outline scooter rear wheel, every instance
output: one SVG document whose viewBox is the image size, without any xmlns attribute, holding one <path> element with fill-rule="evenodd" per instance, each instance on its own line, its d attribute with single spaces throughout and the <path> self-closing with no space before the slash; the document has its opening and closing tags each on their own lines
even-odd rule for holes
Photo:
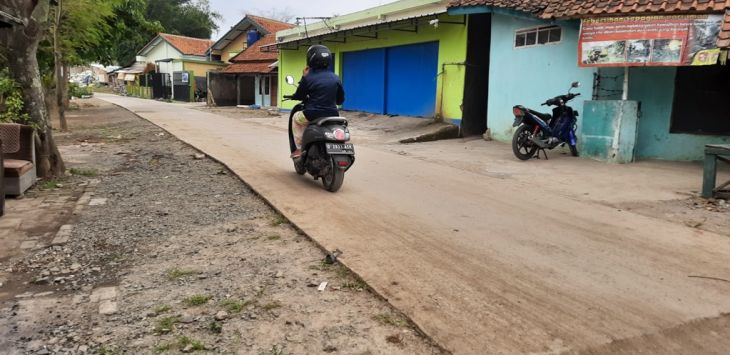
<svg viewBox="0 0 730 355">
<path fill-rule="evenodd" d="M 531 127 L 525 125 L 521 125 L 517 130 L 514 135 L 512 144 L 513 152 L 516 157 L 521 160 L 528 160 L 535 156 L 535 154 L 538 148 L 530 139 L 532 136 Z"/>
<path fill-rule="evenodd" d="M 334 159 L 330 159 L 330 164 L 329 171 L 326 175 L 322 177 L 322 182 L 325 189 L 330 192 L 337 192 L 341 187 L 344 181 L 344 170 L 338 168 L 334 161 Z"/>
</svg>

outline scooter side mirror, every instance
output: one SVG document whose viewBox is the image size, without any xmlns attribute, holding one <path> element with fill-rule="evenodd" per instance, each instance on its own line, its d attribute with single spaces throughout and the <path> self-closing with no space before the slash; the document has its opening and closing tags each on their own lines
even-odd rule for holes
<svg viewBox="0 0 730 355">
<path fill-rule="evenodd" d="M 574 81 L 571 85 L 572 88 L 579 88 L 581 85 L 581 83 L 577 81 L 575 83 Z"/>
<path fill-rule="evenodd" d="M 294 85 L 295 84 L 295 80 L 293 76 L 289 75 L 287 76 L 286 77 L 286 83 L 290 85 Z"/>
</svg>

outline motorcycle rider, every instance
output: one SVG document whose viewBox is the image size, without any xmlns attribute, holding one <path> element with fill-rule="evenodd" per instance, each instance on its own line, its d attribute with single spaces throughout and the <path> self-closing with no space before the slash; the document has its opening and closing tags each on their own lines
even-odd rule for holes
<svg viewBox="0 0 730 355">
<path fill-rule="evenodd" d="M 325 117 L 332 117 L 339 116 L 338 108 L 344 101 L 344 90 L 339 77 L 329 69 L 332 62 L 332 52 L 324 45 L 312 45 L 307 52 L 307 66 L 304 70 L 302 78 L 292 99 L 302 101 L 304 106 L 304 110 L 296 113 L 293 117 L 293 133 L 296 149 L 290 156 L 295 159 L 301 157 L 302 141 L 304 131 L 310 122 Z"/>
</svg>

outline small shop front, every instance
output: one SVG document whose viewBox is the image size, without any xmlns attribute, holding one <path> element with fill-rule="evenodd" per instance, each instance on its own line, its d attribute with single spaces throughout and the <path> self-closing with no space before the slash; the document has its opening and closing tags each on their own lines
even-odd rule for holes
<svg viewBox="0 0 730 355">
<path fill-rule="evenodd" d="M 723 22 L 723 15 L 702 14 L 692 15 L 614 17 L 583 19 L 579 44 L 579 66 L 597 68 L 594 81 L 593 100 L 585 103 L 581 142 L 584 156 L 619 163 L 627 163 L 642 159 L 689 161 L 702 159 L 705 144 L 726 144 L 730 142 L 730 113 L 726 103 L 730 95 L 730 66 L 727 66 L 727 48 L 718 48 L 718 38 Z"/>
</svg>

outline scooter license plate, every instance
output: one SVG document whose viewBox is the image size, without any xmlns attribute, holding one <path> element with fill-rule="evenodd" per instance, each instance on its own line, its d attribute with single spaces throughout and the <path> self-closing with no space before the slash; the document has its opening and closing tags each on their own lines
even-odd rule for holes
<svg viewBox="0 0 730 355">
<path fill-rule="evenodd" d="M 342 154 L 353 155 L 355 154 L 354 149 L 354 145 L 347 143 L 326 143 L 326 150 L 328 154 Z"/>
<path fill-rule="evenodd" d="M 516 117 L 513 123 L 513 127 L 517 127 L 521 125 L 524 118 L 520 117 Z"/>
</svg>

